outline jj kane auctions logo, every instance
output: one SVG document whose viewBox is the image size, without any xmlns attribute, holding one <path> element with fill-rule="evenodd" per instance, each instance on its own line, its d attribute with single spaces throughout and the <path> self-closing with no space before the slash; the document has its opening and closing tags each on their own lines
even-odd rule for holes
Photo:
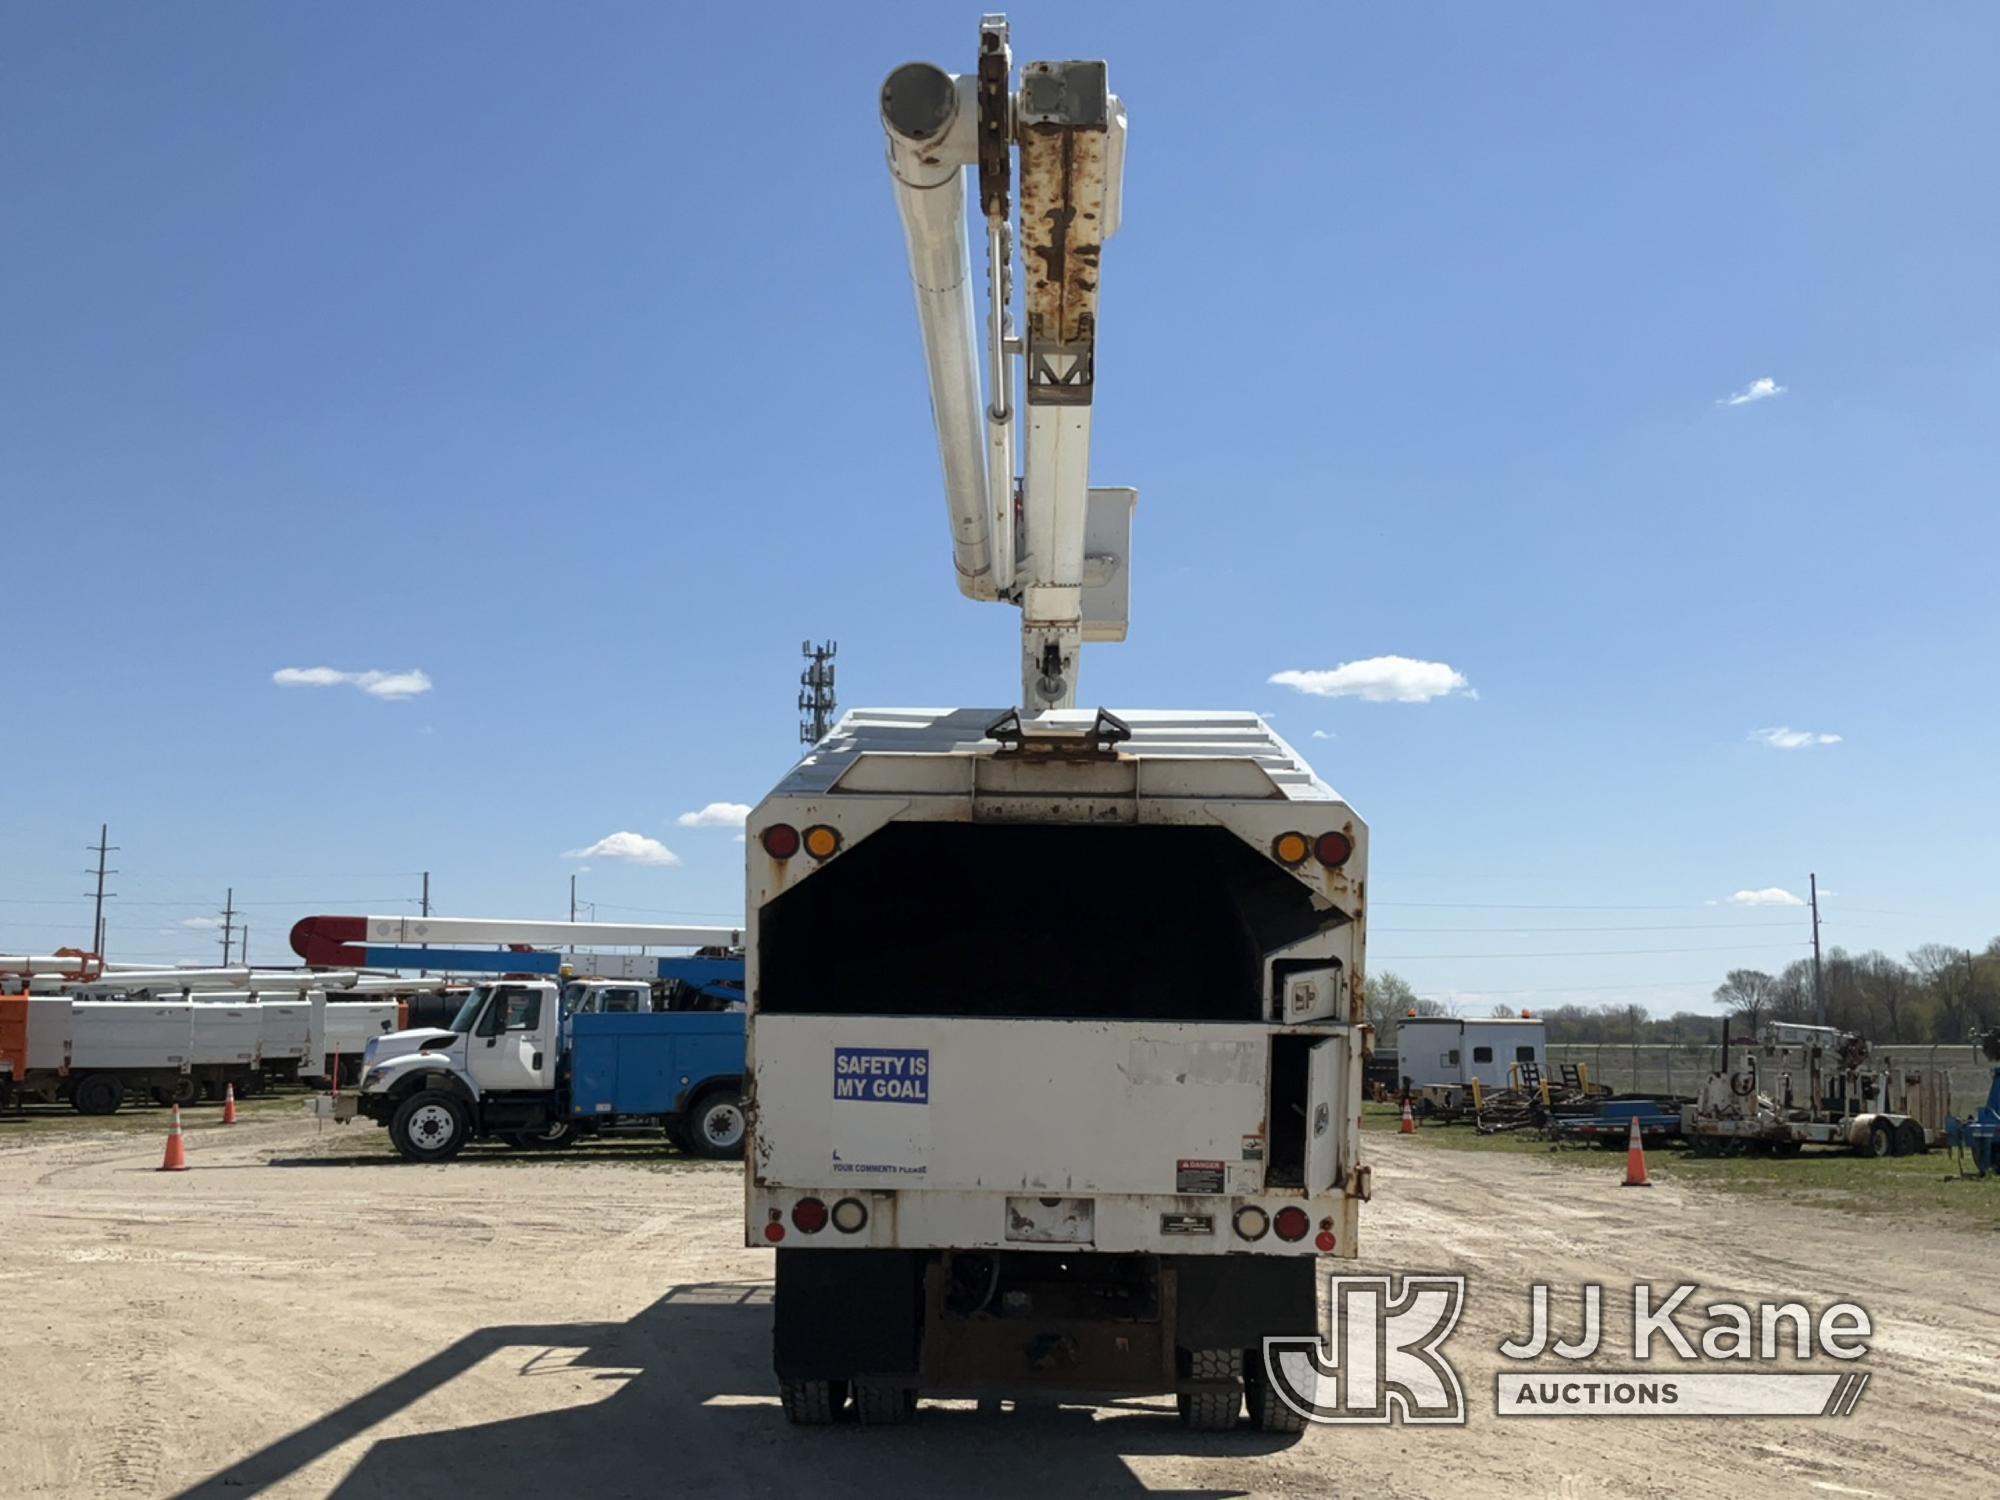
<svg viewBox="0 0 2000 1500">
<path fill-rule="evenodd" d="M 1552 1327 L 1549 1286 L 1530 1287 L 1528 1331 L 1498 1346 L 1507 1365 L 1496 1378 L 1495 1413 L 1501 1416 L 1845 1416 L 1853 1411 L 1871 1376 L 1863 1370 L 1767 1368 L 1778 1360 L 1853 1362 L 1865 1356 L 1872 1325 L 1866 1310 L 1851 1302 L 1833 1303 L 1816 1314 L 1800 1302 L 1713 1302 L 1700 1309 L 1704 1322 L 1692 1323 L 1694 1284 L 1676 1285 L 1663 1297 L 1643 1282 L 1631 1288 L 1631 1358 L 1646 1369 L 1575 1369 L 1605 1348 L 1604 1289 L 1595 1283 L 1581 1287 L 1581 1325 L 1574 1338 L 1561 1337 Z M 1463 1276 L 1403 1276 L 1330 1276 L 1326 1329 L 1320 1339 L 1268 1337 L 1263 1350 L 1265 1378 L 1290 1409 L 1313 1422 L 1463 1425 L 1468 1416 L 1460 1375 L 1442 1349 L 1463 1314 L 1467 1282 Z"/>
</svg>

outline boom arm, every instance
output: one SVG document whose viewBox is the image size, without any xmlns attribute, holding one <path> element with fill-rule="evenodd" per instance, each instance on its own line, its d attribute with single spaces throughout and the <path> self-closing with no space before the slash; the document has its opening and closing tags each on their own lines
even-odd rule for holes
<svg viewBox="0 0 2000 1500">
<path fill-rule="evenodd" d="M 1097 296 L 1102 245 L 1119 223 L 1126 118 L 1100 61 L 1027 63 L 1015 91 L 1005 19 L 989 16 L 982 24 L 978 72 L 958 77 L 922 62 L 892 72 L 881 93 L 892 179 L 909 249 L 961 591 L 973 598 L 1013 603 L 1022 610 L 1022 707 L 1029 713 L 1074 706 L 1081 643 L 1124 638 L 1131 490 L 1090 491 L 1088 466 L 1095 370 Z M 988 250 L 987 367 L 983 399 L 965 208 L 965 175 L 977 168 Z M 1027 289 L 1027 337 L 1016 337 L 1011 326 L 1014 152 L 1019 151 L 1020 239 Z M 1016 479 L 1015 358 L 1025 362 L 1027 415 L 1022 472 Z"/>
</svg>

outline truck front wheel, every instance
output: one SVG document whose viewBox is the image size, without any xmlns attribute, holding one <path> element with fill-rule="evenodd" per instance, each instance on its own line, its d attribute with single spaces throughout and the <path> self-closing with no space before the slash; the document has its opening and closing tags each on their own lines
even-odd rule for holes
<svg viewBox="0 0 2000 1500">
<path fill-rule="evenodd" d="M 72 1106 L 77 1113 L 88 1116 L 103 1116 L 116 1112 L 123 1101 L 124 1089 L 122 1080 L 111 1074 L 97 1074 L 84 1077 L 74 1085 L 71 1095 Z"/>
<path fill-rule="evenodd" d="M 464 1104 L 454 1095 L 443 1090 L 426 1089 L 415 1092 L 398 1107 L 390 1123 L 391 1139 L 400 1155 L 413 1162 L 444 1162 L 457 1155 L 469 1137 L 469 1119 Z"/>
<path fill-rule="evenodd" d="M 744 1148 L 745 1125 L 740 1096 L 736 1089 L 724 1087 L 712 1090 L 701 1097 L 690 1112 L 684 1132 L 688 1147 L 695 1155 L 710 1159 L 740 1159 Z"/>
</svg>

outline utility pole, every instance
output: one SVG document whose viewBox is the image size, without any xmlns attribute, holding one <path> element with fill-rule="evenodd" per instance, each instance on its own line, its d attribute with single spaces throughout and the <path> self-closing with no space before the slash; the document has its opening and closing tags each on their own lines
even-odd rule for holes
<svg viewBox="0 0 2000 1500">
<path fill-rule="evenodd" d="M 101 824 L 99 845 L 85 847 L 97 853 L 95 898 L 93 928 L 90 951 L 102 958 L 105 938 L 105 927 L 103 910 L 106 897 L 117 893 L 105 891 L 106 875 L 117 874 L 116 870 L 107 869 L 106 856 L 120 846 L 108 846 L 108 824 Z"/>
<path fill-rule="evenodd" d="M 577 903 L 576 886 L 577 876 L 573 872 L 569 881 L 570 890 L 569 905 L 569 920 L 572 924 L 576 921 Z M 573 954 L 575 950 L 573 941 L 568 947 L 568 951 Z"/>
<path fill-rule="evenodd" d="M 248 968 L 250 962 L 248 956 L 249 925 L 245 923 L 241 929 L 241 933 L 238 943 L 238 958 L 240 963 Z"/>
<path fill-rule="evenodd" d="M 427 919 L 431 912 L 430 901 L 430 873 L 426 870 L 422 875 L 422 891 L 420 905 L 420 914 Z M 420 977 L 428 978 L 428 970 L 424 969 L 420 971 Z M 428 948 L 427 943 L 420 946 Z"/>
<path fill-rule="evenodd" d="M 837 705 L 835 694 L 835 670 L 832 663 L 837 651 L 837 642 L 827 641 L 816 647 L 809 641 L 802 643 L 802 654 L 810 663 L 800 677 L 801 688 L 798 703 L 801 714 L 800 741 L 808 746 L 816 744 L 825 737 L 833 721 Z"/>
<path fill-rule="evenodd" d="M 222 948 L 222 964 L 225 968 L 229 966 L 233 943 L 235 909 L 233 907 L 233 888 L 227 888 L 225 907 L 221 913 L 223 919 Z"/>
<path fill-rule="evenodd" d="M 1817 897 L 1816 874 L 1809 874 L 1811 907 L 1813 962 L 1813 989 L 1817 1024 L 1824 1026 L 1828 1024 L 1826 1004 L 1822 977 L 1820 935 L 1820 921 Z"/>
</svg>

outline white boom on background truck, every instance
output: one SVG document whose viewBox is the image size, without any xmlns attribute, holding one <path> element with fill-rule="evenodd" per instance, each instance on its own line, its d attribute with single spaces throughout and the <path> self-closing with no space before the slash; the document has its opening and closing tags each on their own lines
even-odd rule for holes
<svg viewBox="0 0 2000 1500">
<path fill-rule="evenodd" d="M 1079 643 L 1124 635 L 1132 492 L 1087 489 L 1100 250 L 1117 222 L 1126 117 L 1099 62 L 1029 63 L 1015 87 L 1004 19 L 987 18 L 973 75 L 913 64 L 890 75 L 881 100 L 925 343 L 961 589 L 1022 608 L 1022 708 L 865 710 L 849 714 L 754 810 L 748 824 L 749 1115 L 746 1242 L 777 1249 L 774 1358 L 786 1415 L 796 1422 L 905 1420 L 922 1392 L 1176 1393 L 1184 1421 L 1203 1429 L 1234 1426 L 1245 1404 L 1261 1429 L 1296 1432 L 1304 1422 L 1263 1377 L 1262 1340 L 1317 1334 L 1316 1256 L 1353 1257 L 1369 1173 L 1359 1160 L 1366 826 L 1254 713 L 1075 710 Z M 981 401 L 964 186 L 976 170 L 989 250 L 988 390 Z M 1028 331 L 1016 340 L 1007 324 L 1016 150 Z M 1015 478 L 1014 353 L 1026 361 L 1024 473 Z"/>
</svg>

